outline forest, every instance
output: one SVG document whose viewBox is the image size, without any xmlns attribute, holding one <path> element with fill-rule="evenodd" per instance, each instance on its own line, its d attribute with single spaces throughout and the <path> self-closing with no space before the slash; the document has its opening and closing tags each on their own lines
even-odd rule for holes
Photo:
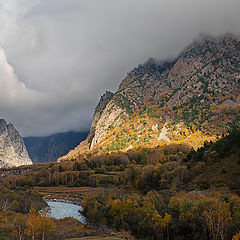
<svg viewBox="0 0 240 240">
<path fill-rule="evenodd" d="M 1 239 L 66 239 L 70 236 L 77 237 L 96 231 L 96 226 L 107 226 L 112 230 L 128 232 L 132 239 L 215 239 L 239 239 L 237 234 L 240 228 L 240 203 L 239 190 L 240 182 L 239 178 L 240 170 L 240 129 L 234 128 L 222 138 L 215 142 L 207 142 L 196 151 L 183 144 L 174 144 L 152 149 L 141 149 L 98 156 L 92 156 L 80 161 L 70 161 L 53 163 L 37 164 L 15 168 L 0 169 L 1 178 L 0 187 L 0 225 Z M 39 189 L 53 187 L 64 188 L 90 187 L 96 189 L 82 196 L 80 201 L 83 207 L 83 212 L 89 223 L 95 225 L 92 229 L 77 222 L 73 219 L 58 220 L 47 217 L 44 211 L 46 204 Z"/>
</svg>

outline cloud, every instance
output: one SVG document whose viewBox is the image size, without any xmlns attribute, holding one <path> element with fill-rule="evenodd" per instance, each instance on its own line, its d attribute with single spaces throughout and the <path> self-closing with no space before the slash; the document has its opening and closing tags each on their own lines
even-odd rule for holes
<svg viewBox="0 0 240 240">
<path fill-rule="evenodd" d="M 29 11 L 39 2 L 36 0 L 11 0 L 7 1 L 3 0 L 0 0 L 0 45 L 5 48 L 9 55 L 13 54 L 13 56 L 18 53 L 19 50 L 27 51 L 33 48 L 37 43 L 37 30 L 32 23 L 25 18 L 28 11 Z"/>
<path fill-rule="evenodd" d="M 216 35 L 226 32 L 240 33 L 240 18 L 239 14 L 240 0 L 120 0 L 80 0 L 0 0 L 0 45 L 2 49 L 0 53 L 0 99 L 0 116 L 14 123 L 23 135 L 45 135 L 60 131 L 82 129 L 89 128 L 91 117 L 98 100 L 105 90 L 115 91 L 126 74 L 139 64 L 152 57 L 162 60 L 175 56 L 203 32 Z"/>
</svg>

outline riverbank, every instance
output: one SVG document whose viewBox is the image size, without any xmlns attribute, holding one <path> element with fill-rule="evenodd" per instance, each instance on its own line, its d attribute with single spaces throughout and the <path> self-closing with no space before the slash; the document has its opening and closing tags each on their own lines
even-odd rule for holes
<svg viewBox="0 0 240 240">
<path fill-rule="evenodd" d="M 73 204 L 77 205 L 81 207 L 82 200 L 83 196 L 96 195 L 107 190 L 103 188 L 79 187 L 65 187 L 59 186 L 57 187 L 35 187 L 34 189 L 38 191 L 42 195 L 43 199 L 47 202 L 52 201 L 50 202 Z M 63 240 L 88 240 L 86 239 L 96 240 L 100 239 L 107 240 L 115 240 L 130 239 L 134 239 L 127 236 L 129 235 L 126 233 L 115 232 L 115 231 L 105 226 L 99 226 L 93 225 L 88 223 L 84 224 L 80 221 L 78 225 L 73 219 L 71 221 L 71 216 L 66 217 L 68 218 L 62 219 L 56 219 L 57 223 L 62 223 L 59 229 L 59 236 L 62 236 L 61 231 L 63 231 L 65 235 L 68 229 L 67 225 L 76 225 L 75 229 L 79 228 L 82 233 L 78 233 L 79 237 L 77 238 L 67 238 Z M 80 235 L 83 235 L 82 238 Z M 71 233 L 68 234 L 71 235 Z"/>
<path fill-rule="evenodd" d="M 85 188 L 73 188 L 63 187 L 59 186 L 61 187 L 45 187 L 35 188 L 42 196 L 44 200 L 48 205 L 48 211 L 50 216 L 57 219 L 61 219 L 65 218 L 70 217 L 76 218 L 79 221 L 84 224 L 86 224 L 86 220 L 84 216 L 81 214 L 82 210 L 82 204 L 81 206 L 83 196 L 89 194 L 89 192 L 93 192 L 97 191 L 95 189 Z"/>
<path fill-rule="evenodd" d="M 99 193 L 104 191 L 104 188 L 81 187 L 67 187 L 59 186 L 57 187 L 35 187 L 34 189 L 38 191 L 42 196 L 45 201 L 49 201 L 48 200 L 61 202 L 70 203 L 78 205 L 81 205 L 82 199 L 84 196 L 95 195 L 99 194 Z"/>
</svg>

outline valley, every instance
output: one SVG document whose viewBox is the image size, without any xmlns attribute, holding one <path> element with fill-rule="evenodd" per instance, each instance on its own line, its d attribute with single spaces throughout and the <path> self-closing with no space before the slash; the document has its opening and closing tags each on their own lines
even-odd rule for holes
<svg viewBox="0 0 240 240">
<path fill-rule="evenodd" d="M 79 202 L 83 207 L 83 214 L 94 227 L 80 226 L 78 232 L 75 228 L 74 233 L 72 226 L 78 226 L 72 219 L 55 220 L 61 227 L 55 228 L 57 238 L 61 235 L 63 240 L 69 236 L 77 238 L 85 234 L 100 236 L 99 225 L 107 225 L 105 236 L 110 235 L 117 231 L 130 239 L 142 235 L 149 238 L 154 230 L 155 236 L 171 233 L 170 237 L 182 234 L 173 229 L 183 228 L 182 232 L 190 238 L 202 233 L 200 228 L 192 232 L 194 225 L 190 224 L 192 218 L 188 219 L 188 215 L 196 208 L 201 213 L 201 204 L 218 209 L 217 206 L 222 206 L 227 215 L 221 215 L 225 227 L 224 234 L 230 238 L 237 230 L 238 213 L 240 199 L 238 195 L 240 182 L 239 152 L 240 132 L 236 130 L 215 143 L 207 143 L 197 151 L 184 149 L 184 146 L 175 146 L 164 148 L 160 155 L 158 149 L 153 152 L 129 152 L 116 155 L 107 155 L 90 159 L 86 162 L 69 161 L 54 163 L 35 164 L 31 166 L 16 168 L 15 172 L 10 169 L 2 169 L 2 173 L 11 172 L 0 179 L 4 185 L 15 192 L 15 197 L 6 196 L 2 184 L 1 193 L 8 199 L 7 206 L 8 211 L 14 211 L 14 206 L 11 201 L 16 201 L 17 192 L 29 192 L 29 190 L 34 194 L 33 203 L 42 196 L 52 199 L 60 199 L 67 202 Z M 153 224 L 161 224 L 162 220 L 169 228 L 161 227 L 159 231 L 154 228 L 148 234 L 145 229 L 151 229 Z M 194 224 L 204 224 L 204 220 L 197 215 Z M 164 156 L 161 164 L 154 159 L 158 156 Z M 183 218 L 188 224 L 185 230 L 183 223 L 178 221 Z M 225 222 L 229 213 L 233 217 Z M 142 220 L 147 228 L 142 229 Z M 19 175 L 15 175 L 16 170 L 22 173 Z M 190 204 L 188 208 L 182 208 L 186 204 Z M 192 217 L 198 213 L 194 211 Z M 60 224 L 64 222 L 65 228 Z"/>
<path fill-rule="evenodd" d="M 195 240 L 203 239 L 210 240 L 238 240 L 240 225 L 240 69 L 240 37 L 233 34 L 227 34 L 217 37 L 208 36 L 197 40 L 181 52 L 177 58 L 171 61 L 161 62 L 151 59 L 135 68 L 123 79 L 115 93 L 107 92 L 101 97 L 93 115 L 90 133 L 69 133 L 37 139 L 24 139 L 34 164 L 2 164 L 0 171 L 0 239 L 49 239 L 53 240 L 104 239 L 160 240 L 158 239 Z M 10 139 L 13 129 L 2 120 L 4 139 Z M 43 211 L 47 208 L 47 203 L 58 208 L 53 218 Z M 22 147 L 25 153 L 25 146 L 20 135 L 14 131 Z M 81 205 L 83 222 L 76 220 Z M 63 213 L 63 218 L 58 217 Z"/>
</svg>

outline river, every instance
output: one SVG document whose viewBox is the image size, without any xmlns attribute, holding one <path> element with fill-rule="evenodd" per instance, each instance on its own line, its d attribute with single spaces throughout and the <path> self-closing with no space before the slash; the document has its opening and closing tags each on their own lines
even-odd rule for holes
<svg viewBox="0 0 240 240">
<path fill-rule="evenodd" d="M 78 205 L 70 203 L 62 202 L 58 201 L 54 201 L 49 200 L 47 203 L 50 209 L 49 210 L 49 216 L 58 219 L 63 219 L 61 218 L 71 217 L 75 218 L 81 222 L 81 223 L 86 224 L 86 220 L 84 216 L 80 213 L 82 211 L 82 207 Z"/>
</svg>

